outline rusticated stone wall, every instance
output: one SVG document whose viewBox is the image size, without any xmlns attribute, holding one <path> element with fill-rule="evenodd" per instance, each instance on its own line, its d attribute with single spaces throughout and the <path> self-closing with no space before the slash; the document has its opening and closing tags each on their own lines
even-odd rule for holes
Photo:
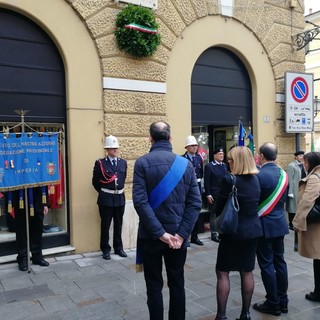
<svg viewBox="0 0 320 320">
<path fill-rule="evenodd" d="M 67 0 L 86 26 L 95 42 L 100 57 L 103 76 L 117 78 L 162 82 L 166 83 L 166 66 L 170 58 L 170 53 L 178 37 L 183 37 L 189 25 L 206 16 L 215 16 L 221 14 L 220 0 L 158 0 L 158 9 L 154 12 L 159 25 L 162 42 L 154 56 L 149 58 L 135 59 L 119 50 L 116 45 L 114 35 L 116 14 L 126 5 L 112 0 Z M 251 31 L 262 45 L 265 50 L 262 54 L 267 54 L 273 71 L 276 90 L 275 94 L 284 94 L 284 75 L 286 71 L 304 72 L 304 52 L 293 50 L 291 39 L 292 35 L 304 30 L 303 1 L 297 1 L 297 7 L 289 9 L 289 1 L 269 0 L 234 0 L 233 16 L 225 19 L 235 19 Z M 149 124 L 153 121 L 166 118 L 166 95 L 157 93 L 147 93 L 110 90 L 105 89 L 103 94 L 104 98 L 105 124 L 105 134 L 113 134 L 119 137 L 122 146 L 121 151 L 123 157 L 129 160 L 130 172 L 136 158 L 147 151 L 150 145 L 147 139 Z M 279 149 L 279 163 L 285 167 L 292 159 L 292 154 L 295 149 L 295 139 L 294 134 L 286 134 L 284 128 L 284 103 L 275 99 L 274 105 L 261 105 L 257 108 L 265 108 L 267 113 L 268 108 L 275 108 L 277 116 L 275 125 L 274 140 L 277 144 Z M 304 147 L 304 136 L 301 135 L 301 146 Z M 132 173 L 129 173 L 128 183 L 132 182 Z M 215 30 L 216 33 L 224 30 Z"/>
</svg>

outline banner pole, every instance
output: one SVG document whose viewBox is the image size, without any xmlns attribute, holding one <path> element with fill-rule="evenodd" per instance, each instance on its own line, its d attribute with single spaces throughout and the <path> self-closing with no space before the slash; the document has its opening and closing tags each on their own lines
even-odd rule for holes
<svg viewBox="0 0 320 320">
<path fill-rule="evenodd" d="M 26 224 L 26 228 L 27 248 L 27 265 L 28 273 L 30 273 L 30 243 L 29 224 L 29 213 L 28 200 L 28 196 L 27 187 L 24 187 L 24 194 L 25 204 Z M 25 131 L 25 126 L 24 115 L 30 110 L 24 110 L 20 109 L 22 110 L 15 110 L 16 113 L 21 115 L 21 130 L 23 134 Z"/>
</svg>

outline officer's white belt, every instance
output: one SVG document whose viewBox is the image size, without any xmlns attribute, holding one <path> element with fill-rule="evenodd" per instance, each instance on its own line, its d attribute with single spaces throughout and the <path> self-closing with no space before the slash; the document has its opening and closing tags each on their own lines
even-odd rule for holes
<svg viewBox="0 0 320 320">
<path fill-rule="evenodd" d="M 104 188 L 101 188 L 101 192 L 102 191 L 106 193 L 113 194 L 122 194 L 124 191 L 124 189 L 116 190 L 112 190 Z"/>
<path fill-rule="evenodd" d="M 197 179 L 198 184 L 200 181 L 201 183 L 201 178 Z"/>
</svg>

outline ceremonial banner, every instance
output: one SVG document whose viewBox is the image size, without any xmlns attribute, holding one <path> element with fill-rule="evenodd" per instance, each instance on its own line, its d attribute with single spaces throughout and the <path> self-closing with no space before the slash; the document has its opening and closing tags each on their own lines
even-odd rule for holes
<svg viewBox="0 0 320 320">
<path fill-rule="evenodd" d="M 1 133 L 0 136 L 0 192 L 20 189 L 26 187 L 35 187 L 58 183 L 60 178 L 59 175 L 58 150 L 58 133 L 11 133 L 7 134 Z"/>
</svg>

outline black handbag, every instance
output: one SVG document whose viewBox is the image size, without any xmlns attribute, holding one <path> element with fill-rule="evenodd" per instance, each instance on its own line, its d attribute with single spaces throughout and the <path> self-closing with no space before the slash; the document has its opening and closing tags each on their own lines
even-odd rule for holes
<svg viewBox="0 0 320 320">
<path fill-rule="evenodd" d="M 233 183 L 232 189 L 230 193 L 223 209 L 221 213 L 218 217 L 214 219 L 215 229 L 219 234 L 235 234 L 237 230 L 238 226 L 238 219 L 239 205 L 237 197 L 237 189 L 235 185 L 236 183 L 236 178 L 234 175 L 230 175 Z"/>
<path fill-rule="evenodd" d="M 314 206 L 313 207 L 308 214 L 306 220 L 307 218 L 307 223 L 319 223 L 320 221 L 320 197 L 318 197 L 315 202 Z M 312 174 L 316 175 L 320 180 L 320 176 L 318 174 L 314 173 Z"/>
<path fill-rule="evenodd" d="M 307 223 L 319 223 L 320 221 L 320 196 L 316 201 L 313 207 L 310 211 L 307 216 Z"/>
</svg>

